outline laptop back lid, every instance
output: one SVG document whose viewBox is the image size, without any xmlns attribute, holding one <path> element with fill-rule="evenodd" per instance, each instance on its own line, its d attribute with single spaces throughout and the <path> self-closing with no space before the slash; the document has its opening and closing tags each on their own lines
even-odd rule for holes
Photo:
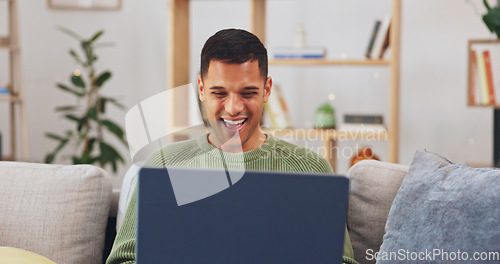
<svg viewBox="0 0 500 264">
<path fill-rule="evenodd" d="M 341 263 L 342 258 L 349 183 L 347 178 L 340 176 L 313 174 L 245 171 L 243 177 L 232 186 L 228 173 L 222 170 L 172 169 L 142 168 L 139 174 L 138 189 L 138 214 L 136 254 L 138 264 L 167 263 L 299 263 Z"/>
</svg>

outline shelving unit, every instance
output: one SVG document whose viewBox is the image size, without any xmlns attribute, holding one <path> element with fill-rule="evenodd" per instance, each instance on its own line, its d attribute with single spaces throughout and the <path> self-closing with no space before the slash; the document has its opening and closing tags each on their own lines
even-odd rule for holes
<svg viewBox="0 0 500 264">
<path fill-rule="evenodd" d="M 17 0 L 6 0 L 7 4 L 8 26 L 9 31 L 7 36 L 0 36 L 0 49 L 8 51 L 9 57 L 8 65 L 9 71 L 9 82 L 6 86 L 8 93 L 0 95 L 0 102 L 6 102 L 9 104 L 10 120 L 9 124 L 10 128 L 10 135 L 11 149 L 9 155 L 1 158 L 4 160 L 16 160 L 16 145 L 18 132 L 16 128 L 16 119 L 19 123 L 19 129 L 21 140 L 21 144 L 22 160 L 27 161 L 29 156 L 27 134 L 27 129 L 24 104 L 24 92 L 22 82 L 20 48 L 19 42 L 18 13 Z"/>
<path fill-rule="evenodd" d="M 470 107 L 474 107 L 493 108 L 493 166 L 500 167 L 500 100 L 496 101 L 496 104 L 478 104 L 472 102 L 471 95 L 474 91 L 472 91 L 472 82 L 475 82 L 477 80 L 473 80 L 472 71 L 473 73 L 472 64 L 472 55 L 473 45 L 479 44 L 490 45 L 500 45 L 500 39 L 478 39 L 474 40 L 469 40 L 468 45 L 468 71 L 467 100 L 467 105 Z M 495 85 L 495 93 L 500 93 L 500 87 Z M 492 63 L 500 63 L 500 60 L 492 60 L 491 64 Z M 498 73 L 493 71 L 493 77 Z M 475 89 L 481 89 L 478 85 Z M 477 92 L 475 95 L 478 96 Z M 500 97 L 496 96 L 497 99 Z"/>
<path fill-rule="evenodd" d="M 388 133 L 356 133 L 356 135 L 350 135 L 346 132 L 331 130 L 300 129 L 296 130 L 272 130 L 271 133 L 277 135 L 288 135 L 303 136 L 305 132 L 313 134 L 322 140 L 324 146 L 330 148 L 334 146 L 337 139 L 343 132 L 342 136 L 351 139 L 363 139 L 376 137 L 382 140 L 387 139 L 388 143 L 388 161 L 397 163 L 399 154 L 399 111 L 400 55 L 400 33 L 401 11 L 401 0 L 392 0 L 392 19 L 390 31 L 391 60 L 370 60 L 366 59 L 352 60 L 300 59 L 291 59 L 269 60 L 269 66 L 325 66 L 346 67 L 369 66 L 384 66 L 390 68 L 391 79 L 390 77 Z M 169 23 L 170 33 L 167 37 L 169 42 L 168 59 L 168 89 L 189 83 L 189 26 L 190 22 L 189 7 L 190 0 L 170 0 L 169 15 L 170 19 Z M 266 0 L 250 0 L 250 29 L 265 45 L 266 35 Z M 169 127 L 184 127 L 190 125 L 187 115 L 189 107 L 188 94 L 183 94 L 168 103 L 171 115 L 167 121 Z M 335 158 L 327 152 L 323 154 L 335 168 Z"/>
</svg>

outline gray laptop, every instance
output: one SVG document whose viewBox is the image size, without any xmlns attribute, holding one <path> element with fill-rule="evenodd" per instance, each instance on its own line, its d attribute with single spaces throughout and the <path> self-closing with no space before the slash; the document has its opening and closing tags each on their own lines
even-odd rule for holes
<svg viewBox="0 0 500 264">
<path fill-rule="evenodd" d="M 219 264 L 252 263 L 329 263 L 341 263 L 343 248 L 349 184 L 348 179 L 342 176 L 272 172 L 177 169 L 144 168 L 140 170 L 138 184 L 138 214 L 136 251 L 138 264 L 168 263 L 183 264 L 215 263 Z"/>
</svg>

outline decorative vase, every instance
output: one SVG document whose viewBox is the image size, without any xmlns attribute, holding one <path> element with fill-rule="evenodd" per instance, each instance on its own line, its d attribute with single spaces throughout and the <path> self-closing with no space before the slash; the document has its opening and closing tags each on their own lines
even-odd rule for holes
<svg viewBox="0 0 500 264">
<path fill-rule="evenodd" d="M 317 110 L 314 119 L 314 124 L 315 128 L 335 128 L 336 124 L 335 112 L 333 107 L 328 103 L 323 103 Z"/>
</svg>

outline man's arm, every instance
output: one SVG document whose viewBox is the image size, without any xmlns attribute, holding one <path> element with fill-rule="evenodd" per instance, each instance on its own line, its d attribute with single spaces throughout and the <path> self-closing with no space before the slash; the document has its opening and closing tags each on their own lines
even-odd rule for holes
<svg viewBox="0 0 500 264">
<path fill-rule="evenodd" d="M 349 236 L 347 228 L 345 230 L 344 245 L 343 252 L 343 256 L 342 263 L 345 264 L 357 264 L 359 263 L 354 260 L 354 255 L 352 245 Z"/>
<path fill-rule="evenodd" d="M 136 234 L 137 202 L 137 188 L 135 188 L 126 211 L 123 222 L 118 232 L 114 242 L 113 247 L 109 256 L 105 264 L 119 264 L 117 263 L 131 264 L 135 263 L 135 252 Z"/>
</svg>

